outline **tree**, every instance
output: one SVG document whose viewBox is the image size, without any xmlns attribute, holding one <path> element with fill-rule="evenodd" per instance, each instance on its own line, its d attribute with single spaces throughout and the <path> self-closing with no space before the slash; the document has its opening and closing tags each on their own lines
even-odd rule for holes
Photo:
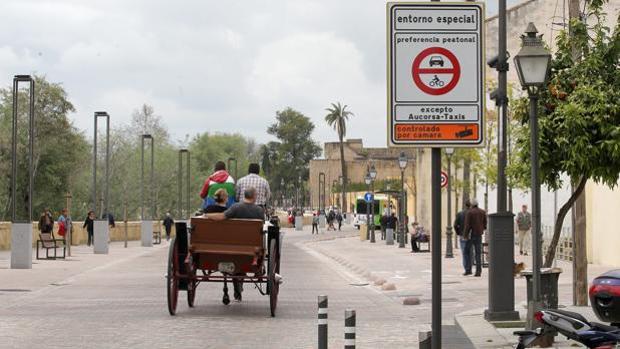
<svg viewBox="0 0 620 349">
<path fill-rule="evenodd" d="M 263 168 L 270 168 L 270 174 L 267 178 L 272 188 L 281 187 L 281 181 L 289 185 L 297 182 L 299 178 L 307 182 L 309 175 L 309 163 L 313 158 L 318 157 L 321 153 L 321 148 L 311 137 L 313 131 L 315 127 L 309 118 L 289 107 L 281 111 L 276 111 L 276 121 L 268 127 L 267 132 L 271 135 L 275 136 L 278 140 L 269 143 L 263 148 L 262 152 Z"/>
<path fill-rule="evenodd" d="M 562 186 L 561 175 L 566 174 L 575 185 L 572 195 L 560 209 L 556 218 L 553 237 L 545 256 L 544 267 L 552 265 L 565 216 L 584 189 L 588 180 L 604 184 L 612 188 L 617 184 L 620 171 L 620 68 L 618 63 L 620 56 L 620 23 L 612 33 L 604 26 L 602 9 L 603 0 L 588 2 L 589 17 L 597 21 L 590 29 L 584 22 L 574 19 L 570 22 L 571 36 L 564 30 L 557 37 L 557 51 L 552 59 L 549 86 L 541 91 L 539 98 L 540 158 L 541 182 L 554 191 Z M 515 134 L 518 159 L 514 164 L 513 174 L 520 175 L 520 183 L 529 183 L 530 163 L 530 152 L 527 99 L 522 97 L 514 102 L 514 115 L 522 124 Z"/>
<path fill-rule="evenodd" d="M 61 84 L 48 82 L 44 76 L 34 76 L 35 82 L 35 144 L 33 157 L 34 179 L 33 215 L 36 217 L 46 206 L 57 210 L 65 206 L 65 193 L 71 190 L 79 177 L 80 172 L 89 166 L 89 162 L 83 160 L 88 151 L 88 144 L 82 132 L 73 126 L 67 115 L 75 110 Z M 0 208 L 0 218 L 5 219 L 8 215 L 12 200 L 19 202 L 16 207 L 19 219 L 24 219 L 27 214 L 27 206 L 28 164 L 27 159 L 28 135 L 28 101 L 29 91 L 20 89 L 18 93 L 18 169 L 16 198 L 10 198 L 9 176 L 4 176 L 0 181 L 2 190 L 0 197 L 7 206 Z M 11 125 L 13 106 L 11 87 L 0 89 L 0 169 L 6 174 L 10 173 L 11 163 Z"/>
<path fill-rule="evenodd" d="M 342 106 L 340 102 L 336 104 L 332 103 L 330 108 L 325 108 L 328 113 L 325 117 L 325 121 L 337 132 L 339 140 L 342 181 L 342 209 L 348 212 L 347 208 L 346 195 L 347 171 L 346 162 L 344 156 L 344 138 L 346 135 L 346 124 L 350 116 L 354 116 L 352 112 L 346 110 L 347 105 Z"/>
</svg>

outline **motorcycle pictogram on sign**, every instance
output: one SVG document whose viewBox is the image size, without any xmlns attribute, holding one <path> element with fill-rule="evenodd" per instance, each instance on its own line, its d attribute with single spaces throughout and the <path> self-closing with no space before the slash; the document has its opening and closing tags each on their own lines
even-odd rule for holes
<svg viewBox="0 0 620 349">
<path fill-rule="evenodd" d="M 419 53 L 414 60 L 412 66 L 412 75 L 415 85 L 424 92 L 431 95 L 442 95 L 448 93 L 458 84 L 461 72 L 458 60 L 452 52 L 442 47 L 430 47 Z"/>
</svg>

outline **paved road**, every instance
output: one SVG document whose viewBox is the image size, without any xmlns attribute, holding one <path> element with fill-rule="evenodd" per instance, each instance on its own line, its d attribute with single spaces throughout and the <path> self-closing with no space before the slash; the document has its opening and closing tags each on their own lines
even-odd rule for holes
<svg viewBox="0 0 620 349">
<path fill-rule="evenodd" d="M 282 270 L 285 281 L 281 288 L 277 318 L 270 318 L 268 299 L 246 285 L 243 302 L 224 306 L 221 302 L 221 287 L 217 284 L 202 284 L 198 290 L 196 308 L 190 309 L 181 301 L 178 316 L 172 317 L 167 314 L 164 276 L 167 256 L 167 244 L 149 249 L 133 246 L 128 249 L 112 244 L 110 256 L 94 256 L 85 248 L 75 249 L 73 261 L 41 261 L 31 270 L 6 270 L 6 254 L 0 254 L 0 280 L 4 286 L 0 292 L 0 347 L 5 348 L 217 348 L 316 348 L 316 297 L 321 294 L 329 294 L 330 348 L 342 347 L 344 309 L 349 308 L 357 310 L 357 327 L 358 348 L 405 348 L 416 347 L 418 325 L 413 314 L 395 300 L 368 286 L 352 286 L 359 279 L 326 257 L 309 249 L 303 242 L 313 238 L 308 233 L 287 230 L 283 249 Z"/>
</svg>

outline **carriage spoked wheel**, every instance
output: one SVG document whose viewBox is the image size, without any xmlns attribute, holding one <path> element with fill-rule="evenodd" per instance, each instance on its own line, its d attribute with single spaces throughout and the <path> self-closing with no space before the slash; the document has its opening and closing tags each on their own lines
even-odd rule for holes
<svg viewBox="0 0 620 349">
<path fill-rule="evenodd" d="M 197 283 L 195 278 L 196 274 L 196 269 L 192 261 L 187 272 L 189 277 L 187 283 L 187 300 L 189 308 L 194 307 L 195 302 L 196 292 Z"/>
<path fill-rule="evenodd" d="M 269 260 L 268 281 L 268 285 L 270 301 L 270 306 L 271 316 L 275 318 L 278 297 L 279 289 L 279 283 L 276 279 L 276 272 L 278 268 L 279 258 L 275 239 L 270 242 L 269 255 Z"/>
<path fill-rule="evenodd" d="M 174 316 L 176 314 L 176 310 L 178 301 L 179 285 L 179 280 L 177 276 L 176 276 L 179 270 L 178 257 L 178 247 L 176 242 L 176 238 L 173 238 L 170 244 L 169 251 L 168 259 L 167 282 L 167 298 L 168 308 L 170 315 Z"/>
</svg>

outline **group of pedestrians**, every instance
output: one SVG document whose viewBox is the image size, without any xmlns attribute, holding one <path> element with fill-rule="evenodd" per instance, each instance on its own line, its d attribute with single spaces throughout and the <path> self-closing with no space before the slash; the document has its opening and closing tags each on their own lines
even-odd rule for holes
<svg viewBox="0 0 620 349">
<path fill-rule="evenodd" d="M 394 233 L 397 229 L 398 223 L 398 219 L 395 214 L 395 213 L 392 209 L 392 205 L 389 210 L 386 208 L 383 214 L 380 218 L 381 236 L 381 240 L 386 240 L 386 235 L 387 229 L 391 229 Z"/>
<path fill-rule="evenodd" d="M 45 208 L 41 215 L 39 219 L 38 225 L 38 229 L 41 234 L 49 234 L 53 235 L 53 230 L 55 221 L 49 208 Z M 67 210 L 63 208 L 60 213 L 57 220 L 58 231 L 56 232 L 60 237 L 64 239 L 67 233 L 71 228 L 71 219 L 67 215 Z"/>
<path fill-rule="evenodd" d="M 475 264 L 475 272 L 474 276 L 480 277 L 482 272 L 482 241 L 484 233 L 487 228 L 487 213 L 482 209 L 478 207 L 478 201 L 475 199 L 465 201 L 465 209 L 457 213 L 453 226 L 457 235 L 459 236 L 459 243 L 462 253 L 462 262 L 465 276 L 472 275 L 472 269 Z"/>
</svg>

